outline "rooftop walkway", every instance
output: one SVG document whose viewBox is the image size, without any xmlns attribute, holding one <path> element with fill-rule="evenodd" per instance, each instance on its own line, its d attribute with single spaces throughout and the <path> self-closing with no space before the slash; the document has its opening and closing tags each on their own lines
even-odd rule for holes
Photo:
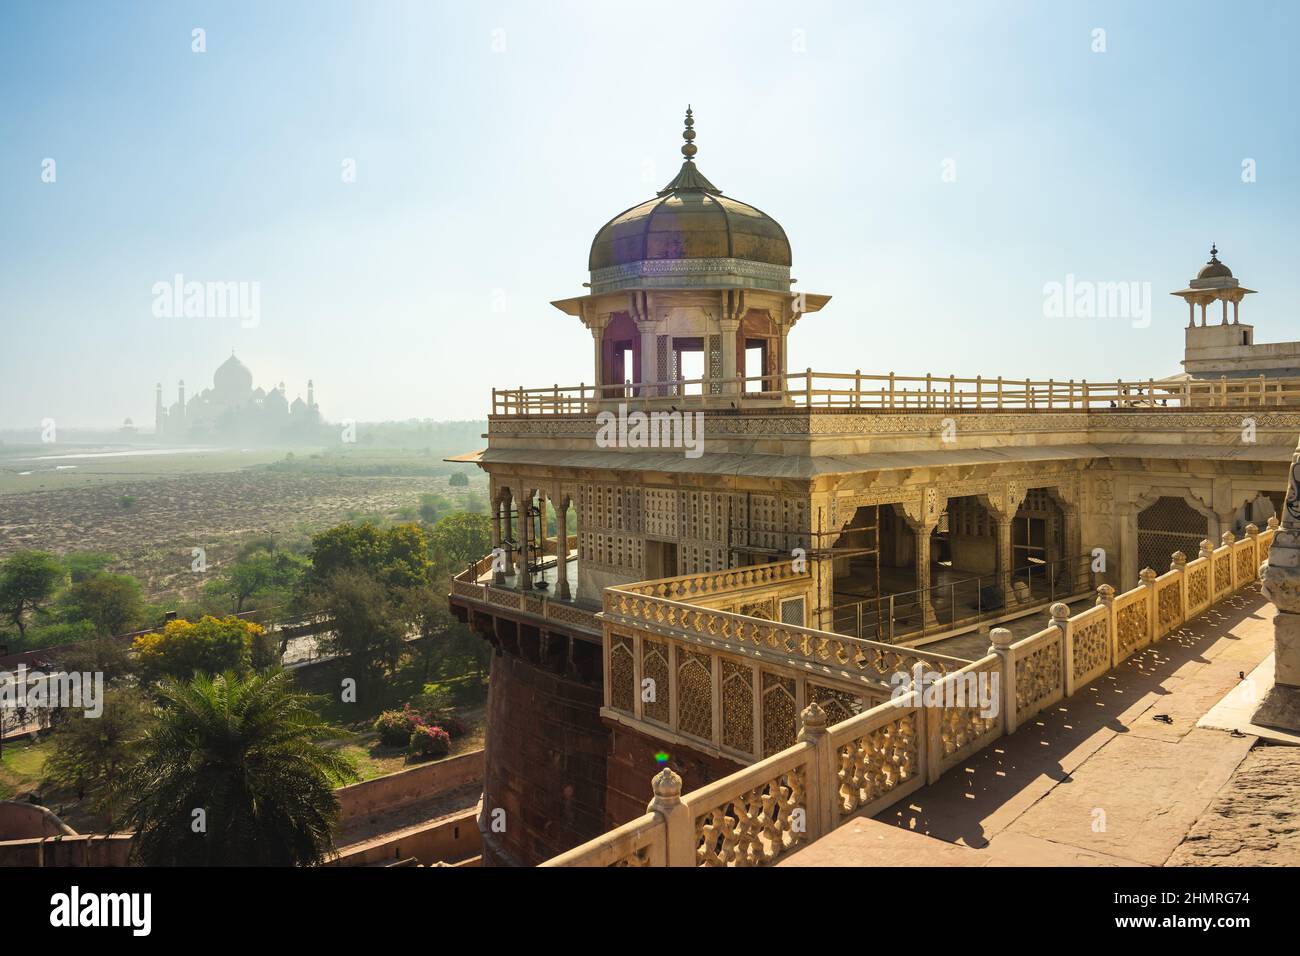
<svg viewBox="0 0 1300 956">
<path fill-rule="evenodd" d="M 777 865 L 806 866 L 1164 865 L 1197 862 L 1184 843 L 1214 842 L 1214 832 L 1224 830 L 1223 809 L 1254 800 L 1257 818 L 1264 819 L 1263 802 L 1273 801 L 1270 864 L 1300 864 L 1300 814 L 1296 782 L 1287 775 L 1275 783 L 1283 792 L 1269 794 L 1269 773 L 1254 767 L 1259 754 L 1248 755 L 1259 738 L 1248 732 L 1199 728 L 1196 723 L 1273 652 L 1272 606 L 1260 596 L 1257 583 L 1218 605 L 970 758 L 965 764 L 870 819 L 854 820 L 785 858 Z M 1300 748 L 1287 747 L 1282 760 L 1300 768 Z M 1247 760 L 1243 781 L 1234 781 L 1234 773 Z"/>
</svg>

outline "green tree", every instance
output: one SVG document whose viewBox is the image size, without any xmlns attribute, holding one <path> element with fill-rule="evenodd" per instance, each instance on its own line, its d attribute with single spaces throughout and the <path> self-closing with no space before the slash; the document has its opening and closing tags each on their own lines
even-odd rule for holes
<svg viewBox="0 0 1300 956">
<path fill-rule="evenodd" d="M 420 496 L 419 513 L 421 520 L 430 525 L 434 524 L 438 519 L 439 515 L 451 509 L 451 503 L 441 495 L 427 493 Z"/>
<path fill-rule="evenodd" d="M 469 478 L 464 472 L 456 472 L 450 475 L 448 483 L 450 487 L 468 487 L 469 483 Z"/>
<path fill-rule="evenodd" d="M 146 723 L 147 711 L 136 689 L 112 689 L 105 694 L 102 714 L 88 717 L 83 711 L 75 711 L 59 724 L 53 735 L 52 751 L 45 764 L 45 773 L 51 782 L 76 792 L 79 799 L 88 799 L 94 812 L 103 816 L 109 830 L 113 828 L 125 794 L 128 771 L 134 763 Z"/>
<path fill-rule="evenodd" d="M 416 524 L 406 523 L 383 529 L 368 522 L 361 524 L 342 524 L 313 536 L 310 556 L 312 587 L 317 586 L 335 572 L 346 570 L 361 571 L 376 577 L 385 587 L 396 589 L 428 583 L 431 564 L 428 553 L 428 541 L 423 529 Z"/>
<path fill-rule="evenodd" d="M 0 610 L 18 628 L 20 641 L 25 641 L 27 616 L 42 613 L 64 578 L 64 569 L 55 557 L 47 553 L 29 550 L 15 553 L 0 564 Z"/>
<path fill-rule="evenodd" d="M 71 619 L 92 621 L 99 636 L 111 636 L 127 633 L 135 629 L 143 620 L 144 608 L 140 584 L 132 576 L 99 572 L 73 584 L 69 589 L 67 596 Z"/>
<path fill-rule="evenodd" d="M 332 731 L 313 708 L 317 699 L 292 691 L 288 674 L 276 671 L 241 679 L 235 675 L 199 676 L 185 683 L 165 682 L 160 689 L 161 702 L 156 721 L 142 742 L 141 758 L 130 778 L 132 798 L 125 817 L 137 834 L 135 852 L 146 865 L 287 866 L 317 864 L 334 851 L 332 831 L 339 812 L 334 787 L 356 778 L 344 757 L 319 745 Z M 195 827 L 196 811 L 201 811 L 204 827 Z"/>
<path fill-rule="evenodd" d="M 212 674 L 231 672 L 242 675 L 262 664 L 262 669 L 275 662 L 274 640 L 257 624 L 231 616 L 220 618 L 206 615 L 195 623 L 179 618 L 168 622 L 161 631 L 139 635 L 132 644 L 136 654 L 136 670 L 143 680 L 155 680 L 165 677 L 188 679 L 197 673 Z"/>
<path fill-rule="evenodd" d="M 245 602 L 254 597 L 268 598 L 279 603 L 287 603 L 293 591 L 299 583 L 308 565 L 307 558 L 282 549 L 255 548 L 241 553 L 229 567 L 223 569 L 217 580 L 210 583 L 204 590 L 210 594 L 229 596 L 235 601 L 235 613 L 242 613 Z"/>
<path fill-rule="evenodd" d="M 405 648 L 405 638 L 410 626 L 409 612 L 401 601 L 401 593 L 391 594 L 376 577 L 362 570 L 342 569 L 332 573 L 313 594 L 311 609 L 330 620 L 330 630 L 318 636 L 319 644 L 326 652 L 348 657 L 358 666 L 362 680 L 367 686 L 384 673 L 395 669 Z"/>
<path fill-rule="evenodd" d="M 63 561 L 67 568 L 72 582 L 76 583 L 104 570 L 116 560 L 114 556 L 106 553 L 89 551 L 76 551 L 64 555 Z"/>
<path fill-rule="evenodd" d="M 484 557 L 491 549 L 491 522 L 488 516 L 459 512 L 445 516 L 439 520 L 430 533 L 431 551 L 438 556 L 445 570 L 459 570 Z"/>
<path fill-rule="evenodd" d="M 73 645 L 62 651 L 57 662 L 60 668 L 68 672 L 89 673 L 103 673 L 107 682 L 112 683 L 130 674 L 132 665 L 128 649 L 123 643 L 110 637 L 92 637 Z"/>
</svg>

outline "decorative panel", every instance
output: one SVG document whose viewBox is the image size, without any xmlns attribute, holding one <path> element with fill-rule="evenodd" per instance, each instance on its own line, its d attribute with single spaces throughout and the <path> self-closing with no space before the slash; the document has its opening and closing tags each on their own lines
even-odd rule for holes
<svg viewBox="0 0 1300 956">
<path fill-rule="evenodd" d="M 711 658 L 707 654 L 678 647 L 678 728 L 681 732 L 706 740 L 711 740 L 713 735 Z"/>
<path fill-rule="evenodd" d="M 797 736 L 796 689 L 794 679 L 766 672 L 761 672 L 762 686 L 762 741 L 764 758 L 794 745 Z"/>
<path fill-rule="evenodd" d="M 753 672 L 750 666 L 725 659 L 721 660 L 722 702 L 722 745 L 751 754 L 753 750 Z"/>
<path fill-rule="evenodd" d="M 634 696 L 635 686 L 633 648 L 633 638 L 621 635 L 611 635 L 610 652 L 610 704 L 612 708 L 623 711 L 630 714 L 634 712 Z"/>
<path fill-rule="evenodd" d="M 668 648 L 666 643 L 643 638 L 642 687 L 642 714 L 647 718 L 666 724 L 670 722 L 670 672 L 668 660 Z M 647 679 L 653 683 L 646 684 Z"/>
</svg>

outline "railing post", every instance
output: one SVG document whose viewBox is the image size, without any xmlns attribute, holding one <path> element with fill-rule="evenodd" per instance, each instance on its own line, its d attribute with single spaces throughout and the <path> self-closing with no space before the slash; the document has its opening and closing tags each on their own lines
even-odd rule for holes
<svg viewBox="0 0 1300 956">
<path fill-rule="evenodd" d="M 888 376 L 888 387 L 889 391 L 888 400 L 888 407 L 892 410 L 895 406 L 896 376 L 892 370 Z"/>
<path fill-rule="evenodd" d="M 861 371 L 860 368 L 855 370 L 855 381 L 854 402 L 855 408 L 861 408 Z"/>
<path fill-rule="evenodd" d="M 982 407 L 982 376 L 977 375 L 975 381 L 976 388 L 975 391 L 975 405 L 977 411 Z"/>
<path fill-rule="evenodd" d="M 1008 735 L 1014 733 L 1017 727 L 1015 673 L 1014 653 L 1011 648 L 1014 638 L 1011 631 L 1005 628 L 993 628 L 990 632 L 991 645 L 988 652 L 997 655 L 1001 661 L 1001 669 L 999 695 L 1002 715 L 1003 732 Z"/>
<path fill-rule="evenodd" d="M 1180 595 L 1180 622 L 1186 622 L 1188 618 L 1188 592 L 1186 571 L 1187 557 L 1182 551 L 1175 551 L 1171 557 L 1170 570 L 1178 572 L 1178 584 Z"/>
<path fill-rule="evenodd" d="M 647 806 L 647 812 L 657 813 L 664 820 L 665 844 L 665 865 L 671 867 L 693 867 L 697 866 L 694 824 L 689 808 L 681 802 L 681 777 L 666 766 L 651 782 L 654 796 Z"/>
<path fill-rule="evenodd" d="M 1158 623 L 1157 619 L 1158 609 L 1156 602 L 1156 581 L 1157 575 L 1154 569 L 1148 568 L 1142 569 L 1139 573 L 1140 585 L 1146 589 L 1144 597 L 1147 603 L 1147 644 L 1153 643 L 1157 637 L 1158 631 Z"/>
<path fill-rule="evenodd" d="M 1229 572 L 1228 576 L 1229 594 L 1238 587 L 1235 556 L 1230 549 L 1228 562 Z M 1226 531 L 1221 534 L 1221 546 L 1231 547 L 1235 543 L 1236 539 L 1234 533 L 1230 531 Z"/>
<path fill-rule="evenodd" d="M 811 410 L 813 402 L 813 372 L 811 367 L 806 368 L 805 399 L 806 406 Z"/>
<path fill-rule="evenodd" d="M 1081 383 L 1082 393 L 1082 406 L 1085 411 L 1090 411 L 1090 406 L 1089 387 L 1086 379 L 1083 379 Z"/>
<path fill-rule="evenodd" d="M 1118 638 L 1114 605 L 1115 592 L 1113 586 L 1105 583 L 1097 587 L 1096 605 L 1105 606 L 1108 623 L 1107 629 L 1109 637 L 1109 658 L 1107 670 L 1115 666 L 1118 656 Z"/>
<path fill-rule="evenodd" d="M 997 376 L 996 393 L 996 406 L 1000 411 L 1003 407 L 1003 380 L 1001 375 Z"/>
<path fill-rule="evenodd" d="M 806 838 L 810 843 L 834 829 L 836 795 L 838 791 L 835 761 L 827 731 L 827 717 L 823 709 L 813 700 L 800 712 L 800 729 L 797 736 L 798 742 L 814 744 L 806 784 Z"/>
<path fill-rule="evenodd" d="M 1255 570 L 1255 576 L 1251 580 L 1257 579 L 1258 575 L 1258 569 L 1263 560 L 1263 556 L 1260 555 L 1258 536 L 1259 536 L 1259 529 L 1257 525 L 1252 522 L 1247 524 L 1244 529 L 1246 537 L 1250 539 L 1252 546 L 1254 558 L 1252 566 Z"/>
<path fill-rule="evenodd" d="M 1200 541 L 1198 557 L 1207 559 L 1207 595 L 1209 602 L 1207 607 L 1214 604 L 1215 584 L 1214 574 L 1215 572 L 1213 552 L 1214 548 L 1210 540 L 1207 538 Z"/>
<path fill-rule="evenodd" d="M 1052 625 L 1058 628 L 1061 634 L 1061 667 L 1063 695 L 1067 697 L 1074 693 L 1075 689 L 1073 667 L 1073 626 L 1070 621 L 1070 607 L 1062 602 L 1056 602 L 1049 609 L 1049 617 Z"/>
</svg>

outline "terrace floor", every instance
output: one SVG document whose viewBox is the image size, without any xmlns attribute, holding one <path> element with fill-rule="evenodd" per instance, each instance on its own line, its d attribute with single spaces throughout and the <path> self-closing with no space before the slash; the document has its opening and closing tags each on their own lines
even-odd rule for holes
<svg viewBox="0 0 1300 956">
<path fill-rule="evenodd" d="M 547 558 L 540 573 L 534 571 L 533 578 L 534 586 L 538 595 L 545 595 L 549 600 L 560 601 L 556 584 L 558 577 L 558 566 L 555 558 L 552 556 Z M 567 603 L 578 604 L 576 597 L 578 590 L 578 566 L 577 551 L 571 551 L 567 559 L 566 566 L 566 577 L 568 581 L 571 597 Z M 519 577 L 512 567 L 511 571 L 505 575 L 502 583 L 495 585 L 504 589 L 519 590 Z M 487 572 L 477 579 L 477 584 L 493 584 L 493 572 Z M 545 581 L 545 588 L 537 587 L 538 583 Z"/>
<path fill-rule="evenodd" d="M 1113 865 L 1300 864 L 1300 747 L 1255 747 L 1260 738 L 1232 727 L 1222 730 L 1197 727 L 1198 721 L 1272 653 L 1272 607 L 1254 586 L 1225 601 L 951 770 L 940 779 L 873 817 L 853 820 L 779 863 L 792 866 L 1013 865 Z"/>
</svg>

